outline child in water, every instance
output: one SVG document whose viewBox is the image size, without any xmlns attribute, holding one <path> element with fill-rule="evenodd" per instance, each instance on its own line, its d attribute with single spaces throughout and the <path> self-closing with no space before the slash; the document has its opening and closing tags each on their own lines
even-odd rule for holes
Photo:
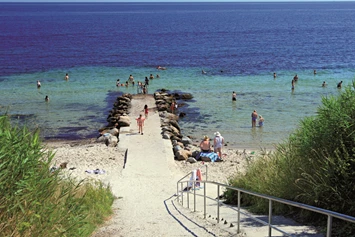
<svg viewBox="0 0 355 237">
<path fill-rule="evenodd" d="M 264 124 L 264 119 L 260 114 L 259 116 L 259 122 L 258 120 L 259 127 L 262 127 Z"/>
</svg>

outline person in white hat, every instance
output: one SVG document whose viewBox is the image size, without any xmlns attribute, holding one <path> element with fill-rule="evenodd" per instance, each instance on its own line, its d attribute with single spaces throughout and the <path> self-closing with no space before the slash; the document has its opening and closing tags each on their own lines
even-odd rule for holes
<svg viewBox="0 0 355 237">
<path fill-rule="evenodd" d="M 224 139 L 218 131 L 213 135 L 215 135 L 214 142 L 214 152 L 216 152 L 219 156 L 220 160 L 222 157 L 222 147 L 224 144 Z"/>
</svg>

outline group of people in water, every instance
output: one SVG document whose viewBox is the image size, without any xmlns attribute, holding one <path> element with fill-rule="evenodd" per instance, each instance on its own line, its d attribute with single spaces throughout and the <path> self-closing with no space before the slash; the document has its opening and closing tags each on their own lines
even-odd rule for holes
<svg viewBox="0 0 355 237">
<path fill-rule="evenodd" d="M 37 88 L 40 89 L 41 87 L 41 83 L 38 79 L 37 81 Z M 69 75 L 67 72 L 64 78 L 64 80 L 68 81 L 69 79 Z M 45 97 L 45 101 L 48 102 L 49 102 L 49 97 L 47 94 Z"/>
<path fill-rule="evenodd" d="M 143 82 L 139 81 L 138 80 L 137 87 L 137 93 L 140 94 L 147 94 L 148 92 L 149 80 L 156 78 L 160 78 L 160 76 L 158 73 L 155 78 L 154 75 L 152 74 L 150 74 L 149 78 L 146 76 Z M 132 86 L 135 86 L 135 83 L 133 75 L 130 75 L 128 79 L 125 83 L 121 83 L 119 78 L 116 82 L 116 87 L 124 86 L 128 87 L 131 83 Z"/>
<path fill-rule="evenodd" d="M 252 119 L 252 127 L 256 127 L 257 119 L 258 121 L 259 128 L 260 126 L 261 128 L 264 124 L 264 118 L 260 115 L 257 114 L 256 110 L 254 110 L 251 115 Z M 292 92 L 295 88 L 295 85 L 299 78 L 297 74 L 296 73 L 291 82 L 291 86 Z M 233 91 L 232 94 L 232 101 L 236 101 L 237 95 L 235 91 Z M 342 86 L 343 81 L 341 81 L 337 83 L 337 87 L 339 90 Z M 322 87 L 328 86 L 327 85 L 325 81 L 324 82 L 323 80 Z M 276 79 L 277 75 L 275 71 L 273 74 L 274 79 Z M 314 70 L 313 70 L 313 74 L 316 75 L 318 71 Z"/>
</svg>

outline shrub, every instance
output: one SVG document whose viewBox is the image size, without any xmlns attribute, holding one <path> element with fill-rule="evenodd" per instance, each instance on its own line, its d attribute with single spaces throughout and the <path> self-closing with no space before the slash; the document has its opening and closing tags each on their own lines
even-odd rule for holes
<svg viewBox="0 0 355 237">
<path fill-rule="evenodd" d="M 78 182 L 69 178 L 64 178 L 58 171 L 53 173 L 49 172 L 49 167 L 54 154 L 45 150 L 42 146 L 39 140 L 39 131 L 29 132 L 26 127 L 12 127 L 6 115 L 2 115 L 0 119 L 0 213 L 0 236 L 89 236 L 97 225 L 101 223 L 105 216 L 111 214 L 111 207 L 114 198 L 109 188 L 100 183 Z"/>
<path fill-rule="evenodd" d="M 301 121 L 298 129 L 294 131 L 284 143 L 277 145 L 275 151 L 266 157 L 258 159 L 248 167 L 246 174 L 237 176 L 232 182 L 234 186 L 290 200 L 296 201 L 353 216 L 355 212 L 355 160 L 355 82 L 351 86 L 346 87 L 344 91 L 336 97 L 322 98 L 322 105 L 318 108 L 316 116 L 306 118 Z M 275 205 L 276 212 L 285 213 L 292 213 L 312 221 L 320 217 L 316 214 L 288 208 L 283 205 Z M 267 212 L 267 205 L 256 198 L 243 198 L 244 203 L 252 206 L 255 211 L 262 212 Z M 355 224 L 343 224 L 347 235 L 355 233 Z M 235 194 L 229 190 L 226 194 L 229 203 L 235 202 Z"/>
</svg>

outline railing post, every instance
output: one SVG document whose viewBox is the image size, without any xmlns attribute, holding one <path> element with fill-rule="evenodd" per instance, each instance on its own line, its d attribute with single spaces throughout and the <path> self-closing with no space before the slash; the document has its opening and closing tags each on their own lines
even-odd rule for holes
<svg viewBox="0 0 355 237">
<path fill-rule="evenodd" d="M 208 167 L 209 166 L 205 165 L 206 169 L 206 182 L 208 179 Z"/>
<path fill-rule="evenodd" d="M 237 222 L 238 220 L 237 227 L 237 233 L 240 233 L 240 209 L 241 195 L 240 191 L 238 189 L 238 217 Z"/>
<path fill-rule="evenodd" d="M 331 237 L 332 227 L 332 216 L 328 215 L 327 224 L 327 233 L 326 237 Z"/>
<path fill-rule="evenodd" d="M 189 210 L 189 193 L 190 193 L 188 185 L 189 185 L 189 183 L 187 180 L 187 207 Z"/>
<path fill-rule="evenodd" d="M 194 191 L 194 212 L 196 212 L 196 179 L 193 183 Z"/>
<path fill-rule="evenodd" d="M 179 183 L 181 184 L 181 191 L 182 189 L 181 194 L 181 198 L 182 196 L 181 201 L 183 207 L 184 205 L 184 200 L 183 187 L 183 182 Z"/>
<path fill-rule="evenodd" d="M 220 209 L 219 205 L 220 207 L 219 203 L 220 199 L 220 193 L 219 195 L 220 191 L 220 186 L 218 183 L 217 188 L 217 223 L 219 223 L 219 218 L 220 220 L 219 215 L 220 213 Z"/>
<path fill-rule="evenodd" d="M 272 223 L 272 201 L 273 200 L 269 199 L 269 215 L 268 219 L 269 223 L 269 231 L 268 236 L 271 237 L 272 231 L 272 225 L 271 227 Z"/>
<path fill-rule="evenodd" d="M 206 219 L 206 181 L 204 184 L 204 219 Z"/>
</svg>

